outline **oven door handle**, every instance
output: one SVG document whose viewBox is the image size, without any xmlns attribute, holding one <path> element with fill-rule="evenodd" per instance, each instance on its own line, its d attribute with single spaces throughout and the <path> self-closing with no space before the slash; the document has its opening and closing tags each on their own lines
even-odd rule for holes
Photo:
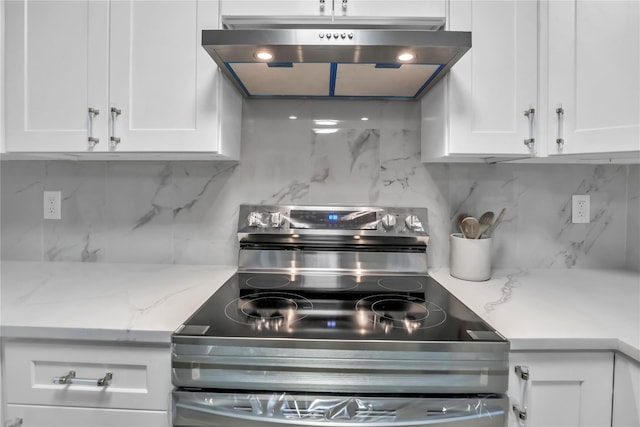
<svg viewBox="0 0 640 427">
<path fill-rule="evenodd" d="M 282 393 L 252 395 L 194 392 L 174 392 L 174 427 L 220 427 L 259 427 L 323 426 L 330 427 L 446 427 L 450 426 L 463 427 L 503 427 L 506 423 L 508 399 L 502 396 L 457 398 L 388 398 L 311 396 L 303 395 L 298 396 Z"/>
</svg>

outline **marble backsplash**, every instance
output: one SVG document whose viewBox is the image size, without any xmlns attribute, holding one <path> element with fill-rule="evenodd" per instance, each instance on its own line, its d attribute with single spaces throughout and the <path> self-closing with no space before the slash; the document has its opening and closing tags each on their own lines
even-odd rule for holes
<svg viewBox="0 0 640 427">
<path fill-rule="evenodd" d="M 7 161 L 1 163 L 1 258 L 7 260 L 203 264 L 237 264 L 236 226 L 239 203 L 346 204 L 425 206 L 429 211 L 429 264 L 434 267 L 448 266 L 448 235 L 455 230 L 454 220 L 461 211 L 479 215 L 486 210 L 508 209 L 505 220 L 494 235 L 492 258 L 494 267 L 551 268 L 640 268 L 639 232 L 639 166 L 475 164 L 421 164 L 420 159 L 420 104 L 401 102 L 316 101 L 245 101 L 241 162 L 31 161 Z M 571 224 L 571 194 L 591 194 L 591 224 Z M 42 220 L 42 191 L 62 190 L 62 220 Z M 337 126 L 317 125 L 313 119 L 339 119 Z M 332 133 L 323 133 L 326 128 L 337 129 Z"/>
</svg>

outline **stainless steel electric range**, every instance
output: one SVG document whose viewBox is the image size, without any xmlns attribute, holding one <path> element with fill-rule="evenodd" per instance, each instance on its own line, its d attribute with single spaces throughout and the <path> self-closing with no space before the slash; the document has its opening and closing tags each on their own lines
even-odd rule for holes
<svg viewBox="0 0 640 427">
<path fill-rule="evenodd" d="M 506 397 L 509 342 L 427 274 L 427 210 L 423 208 L 242 205 L 239 212 L 238 236 L 240 243 L 238 271 L 172 335 L 173 425 L 177 427 L 208 426 L 397 426 L 506 426 L 508 401 Z"/>
</svg>

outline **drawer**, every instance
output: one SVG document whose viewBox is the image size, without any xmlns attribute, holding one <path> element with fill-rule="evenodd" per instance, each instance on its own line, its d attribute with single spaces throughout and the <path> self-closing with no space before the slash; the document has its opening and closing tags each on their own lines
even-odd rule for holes
<svg viewBox="0 0 640 427">
<path fill-rule="evenodd" d="M 8 404 L 6 419 L 20 427 L 111 427 L 115 426 L 122 427 L 168 427 L 170 423 L 167 413 L 162 411 L 155 411 L 100 409 L 23 405 Z"/>
<path fill-rule="evenodd" d="M 13 404 L 24 404 L 127 409 L 167 410 L 171 387 L 170 347 L 152 347 L 126 344 L 118 345 L 93 344 L 61 342 L 16 342 L 5 342 L 5 364 L 6 402 Z M 71 371 L 75 371 L 75 378 L 66 384 L 55 383 L 53 379 L 65 376 Z M 113 376 L 108 384 L 98 385 L 97 379 L 104 378 L 109 371 Z"/>
</svg>

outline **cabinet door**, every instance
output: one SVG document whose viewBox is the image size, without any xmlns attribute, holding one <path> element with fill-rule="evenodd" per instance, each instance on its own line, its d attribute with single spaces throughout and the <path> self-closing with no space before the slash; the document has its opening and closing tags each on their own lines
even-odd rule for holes
<svg viewBox="0 0 640 427">
<path fill-rule="evenodd" d="M 612 427 L 619 427 L 640 426 L 640 363 L 635 362 L 624 356 L 616 353 L 615 360 L 615 369 L 613 399 L 613 416 Z"/>
<path fill-rule="evenodd" d="M 6 1 L 6 106 L 6 151 L 11 152 L 48 152 L 73 151 L 80 152 L 94 150 L 88 140 L 89 115 L 88 108 L 100 109 L 100 114 L 94 118 L 93 135 L 101 141 L 94 147 L 96 151 L 106 150 L 107 113 L 102 107 L 107 105 L 108 93 L 108 2 L 104 0 L 84 0 L 72 1 L 50 0 Z"/>
<path fill-rule="evenodd" d="M 0 154 L 5 152 L 5 134 L 4 115 L 5 107 L 4 84 L 4 67 L 5 62 L 4 45 L 4 31 L 0 31 Z M 4 12 L 5 4 L 3 0 L 0 4 L 0 25 L 5 28 Z M 0 420 L 2 420 L 2 415 L 0 412 Z"/>
<path fill-rule="evenodd" d="M 533 155 L 535 150 L 525 145 L 525 140 L 531 137 L 528 118 L 524 114 L 525 110 L 537 107 L 537 0 L 507 1 L 467 0 L 450 2 L 449 30 L 472 31 L 472 47 L 451 70 L 448 76 L 427 94 L 422 100 L 423 118 L 422 134 L 423 160 L 427 161 L 447 158 L 509 156 L 527 157 Z"/>
<path fill-rule="evenodd" d="M 159 411 L 113 410 L 90 408 L 58 407 L 52 406 L 19 405 L 8 404 L 7 409 L 7 419 L 14 422 L 16 426 L 25 427 L 117 427 L 165 427 L 170 426 L 167 412 Z"/>
<path fill-rule="evenodd" d="M 252 16 L 257 17 L 272 16 L 276 17 L 299 16 L 317 17 L 322 16 L 330 17 L 332 14 L 332 0 L 221 0 L 220 8 L 222 17 L 230 15 L 235 16 Z"/>
<path fill-rule="evenodd" d="M 216 65 L 201 46 L 201 31 L 218 27 L 218 2 L 211 0 L 160 0 L 134 1 L 116 1 L 111 3 L 110 110 L 117 109 L 118 113 L 111 112 L 112 138 L 119 138 L 109 148 L 114 151 L 131 152 L 206 152 L 234 156 L 239 140 L 241 98 L 222 77 Z M 233 135 L 226 135 L 224 128 L 236 129 Z M 226 142 L 232 149 L 226 151 Z"/>
<path fill-rule="evenodd" d="M 445 18 L 445 0 L 333 0 L 334 14 L 337 16 L 370 17 L 424 17 Z"/>
<path fill-rule="evenodd" d="M 640 1 L 573 0 L 573 1 L 548 1 L 548 46 L 549 150 L 549 154 L 565 154 L 634 151 L 640 151 Z M 563 145 L 557 144 L 559 120 L 555 110 L 560 107 L 564 110 L 562 129 Z"/>
<path fill-rule="evenodd" d="M 509 396 L 512 404 L 521 407 L 526 406 L 527 418 L 526 425 L 533 427 L 555 427 L 590 426 L 597 427 L 611 425 L 611 420 L 613 373 L 613 354 L 609 352 L 580 353 L 576 352 L 530 353 L 512 352 L 510 358 L 511 372 L 509 382 Z M 527 400 L 523 406 L 522 395 L 524 383 L 514 372 L 517 365 L 528 367 L 529 374 Z M 512 412 L 509 425 L 513 427 L 520 426 Z"/>
</svg>

